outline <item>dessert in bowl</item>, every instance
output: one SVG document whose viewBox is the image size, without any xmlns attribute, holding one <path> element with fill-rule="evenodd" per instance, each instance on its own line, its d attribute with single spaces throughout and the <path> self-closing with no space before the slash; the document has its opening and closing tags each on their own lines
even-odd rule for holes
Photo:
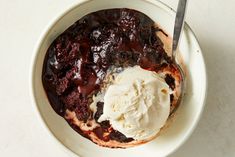
<svg viewBox="0 0 235 157">
<path fill-rule="evenodd" d="M 99 145 L 113 148 L 118 147 L 124 148 L 147 142 L 151 139 L 156 136 L 178 104 L 178 99 L 181 80 L 179 72 L 170 57 L 164 49 L 164 44 L 157 34 L 162 33 L 166 39 L 170 37 L 157 26 L 149 17 L 142 13 L 135 10 L 124 8 L 119 9 L 108 9 L 95 12 L 86 15 L 76 22 L 55 39 L 50 46 L 45 57 L 42 78 L 44 89 L 53 108 L 58 114 L 65 118 L 74 129 L 83 136 L 88 138 Z"/>
<path fill-rule="evenodd" d="M 167 152 L 172 152 L 179 144 L 174 143 L 181 129 L 181 142 L 184 135 L 189 135 L 189 130 L 195 125 L 199 115 L 190 119 L 193 124 L 187 127 L 176 121 L 182 116 L 187 116 L 189 113 L 182 112 L 182 107 L 185 103 L 180 106 L 175 119 L 169 126 L 170 127 L 161 132 L 162 128 L 170 118 L 174 110 L 177 106 L 177 100 L 180 93 L 179 87 L 181 80 L 179 73 L 172 63 L 167 43 L 169 37 L 165 32 L 170 32 L 168 22 L 174 18 L 170 18 L 162 12 L 164 5 L 157 2 L 152 3 L 144 1 L 139 1 L 135 4 L 119 2 L 100 1 L 99 5 L 96 1 L 88 1 L 77 6 L 71 9 L 50 28 L 39 45 L 33 71 L 34 71 L 33 80 L 34 90 L 33 92 L 40 112 L 47 125 L 54 135 L 65 145 L 75 152 L 83 152 L 82 156 L 89 156 L 96 154 L 89 151 L 85 152 L 81 150 L 82 145 L 86 149 L 94 150 L 99 152 L 105 149 L 105 155 L 109 154 L 110 150 L 92 145 L 86 138 L 91 140 L 98 145 L 115 148 L 119 147 L 124 148 L 144 144 L 137 147 L 129 148 L 124 152 L 135 153 L 134 150 L 150 149 L 153 154 L 152 144 L 156 143 L 155 153 L 163 154 Z M 188 74 L 186 74 L 189 79 L 188 88 L 192 88 L 190 77 L 190 70 L 188 66 L 188 56 L 187 48 L 192 45 L 184 45 L 185 47 L 181 49 L 183 58 Z M 85 137 L 83 138 L 71 130 L 54 112 L 50 106 L 50 104 L 57 113 L 66 119 L 72 128 Z M 190 113 L 192 117 L 195 113 L 200 114 L 201 108 L 197 109 L 194 114 Z M 115 149 L 118 154 L 122 154 L 123 150 Z M 187 96 L 185 102 L 191 101 L 190 96 Z M 149 11 L 142 8 L 140 4 L 143 4 Z M 156 23 L 162 26 L 164 31 L 157 26 Z M 170 134 L 175 135 L 170 138 Z M 153 139 L 153 142 L 147 142 Z M 152 14 L 160 14 L 155 16 Z M 36 87 L 40 84 L 40 88 Z M 187 88 L 187 93 L 190 93 Z M 153 138 L 159 135 L 156 139 Z M 169 145 L 167 149 L 167 142 Z"/>
</svg>

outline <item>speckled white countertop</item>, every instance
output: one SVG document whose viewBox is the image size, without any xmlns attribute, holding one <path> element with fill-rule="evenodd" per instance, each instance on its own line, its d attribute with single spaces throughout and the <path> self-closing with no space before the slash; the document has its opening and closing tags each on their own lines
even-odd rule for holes
<svg viewBox="0 0 235 157">
<path fill-rule="evenodd" d="M 31 56 L 36 42 L 42 31 L 51 20 L 52 18 L 61 13 L 64 7 L 68 7 L 77 0 L 42 0 L 38 1 L 26 0 L 0 0 L 0 157 L 43 157 L 50 157 L 54 156 L 61 157 L 69 157 L 68 152 L 65 152 L 49 138 L 47 133 L 39 122 L 33 111 L 29 95 L 29 71 Z M 207 157 L 211 156 L 216 157 L 235 157 L 235 57 L 235 0 L 189 0 L 188 12 L 186 20 L 192 28 L 199 40 L 207 64 L 208 82 L 208 95 L 204 112 L 200 121 L 196 129 L 186 143 L 173 154 L 169 157 Z M 175 9 L 177 0 L 161 0 Z"/>
</svg>

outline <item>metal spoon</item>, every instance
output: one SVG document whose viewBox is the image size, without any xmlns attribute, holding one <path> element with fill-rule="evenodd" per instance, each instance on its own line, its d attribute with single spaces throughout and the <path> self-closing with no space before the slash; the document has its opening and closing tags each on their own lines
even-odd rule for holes
<svg viewBox="0 0 235 157">
<path fill-rule="evenodd" d="M 177 106 L 173 111 L 172 113 L 174 113 L 177 108 L 182 102 L 182 98 L 184 93 L 185 85 L 185 78 L 184 73 L 182 69 L 178 63 L 177 64 L 176 56 L 178 45 L 182 30 L 184 23 L 185 14 L 186 10 L 187 0 L 179 0 L 177 10 L 175 19 L 174 32 L 173 36 L 172 53 L 172 59 L 174 64 L 179 71 L 181 76 L 181 87 L 180 95 L 177 101 Z"/>
</svg>

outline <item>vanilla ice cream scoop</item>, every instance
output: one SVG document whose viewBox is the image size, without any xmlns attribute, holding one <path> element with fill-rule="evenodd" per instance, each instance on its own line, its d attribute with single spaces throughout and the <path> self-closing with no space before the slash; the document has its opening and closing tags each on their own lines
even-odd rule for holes
<svg viewBox="0 0 235 157">
<path fill-rule="evenodd" d="M 151 71 L 145 70 L 138 66 L 127 68 L 122 72 L 117 75 L 112 85 L 109 86 L 104 96 L 104 102 L 103 113 L 98 120 L 100 122 L 105 120 L 109 120 L 112 127 L 125 135 L 125 136 L 133 138 L 137 140 L 146 140 L 150 138 L 155 136 L 165 124 L 168 118 L 170 111 L 170 90 L 164 79 L 160 77 L 157 73 Z"/>
</svg>

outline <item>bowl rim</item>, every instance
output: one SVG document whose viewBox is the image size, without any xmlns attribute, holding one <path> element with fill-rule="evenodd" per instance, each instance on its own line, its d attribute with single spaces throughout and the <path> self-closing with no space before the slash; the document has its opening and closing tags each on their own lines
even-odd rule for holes
<svg viewBox="0 0 235 157">
<path fill-rule="evenodd" d="M 63 149 L 63 150 L 71 155 L 76 157 L 77 155 L 78 157 L 82 156 L 76 153 L 68 147 L 63 144 L 52 132 L 49 128 L 41 114 L 38 106 L 36 100 L 34 89 L 34 79 L 35 67 L 38 54 L 38 53 L 45 38 L 56 23 L 72 10 L 78 6 L 95 0 L 80 0 L 80 1 L 72 3 L 72 4 L 65 8 L 56 15 L 55 16 L 44 28 L 40 34 L 36 42 L 35 47 L 34 47 L 30 65 L 29 78 L 29 89 L 30 87 L 29 93 L 32 105 L 33 111 L 35 114 L 38 120 L 44 129 L 53 141 Z M 166 154 L 167 156 L 174 153 L 177 150 L 187 141 L 192 134 L 195 129 L 196 128 L 204 110 L 205 105 L 207 96 L 208 83 L 207 72 L 206 63 L 201 48 L 199 41 L 195 34 L 192 30 L 191 28 L 185 20 L 184 29 L 187 28 L 190 32 L 195 40 L 202 57 L 202 65 L 205 71 L 204 75 L 205 83 L 205 92 L 203 96 L 202 94 L 202 105 L 198 114 L 198 118 L 195 120 L 194 124 L 190 126 L 188 131 L 182 139 L 180 143 L 177 145 L 170 151 Z M 166 4 L 161 1 L 157 0 L 143 0 L 143 1 L 154 4 L 154 5 L 159 6 L 167 12 L 175 15 L 176 11 L 172 8 Z"/>
</svg>

